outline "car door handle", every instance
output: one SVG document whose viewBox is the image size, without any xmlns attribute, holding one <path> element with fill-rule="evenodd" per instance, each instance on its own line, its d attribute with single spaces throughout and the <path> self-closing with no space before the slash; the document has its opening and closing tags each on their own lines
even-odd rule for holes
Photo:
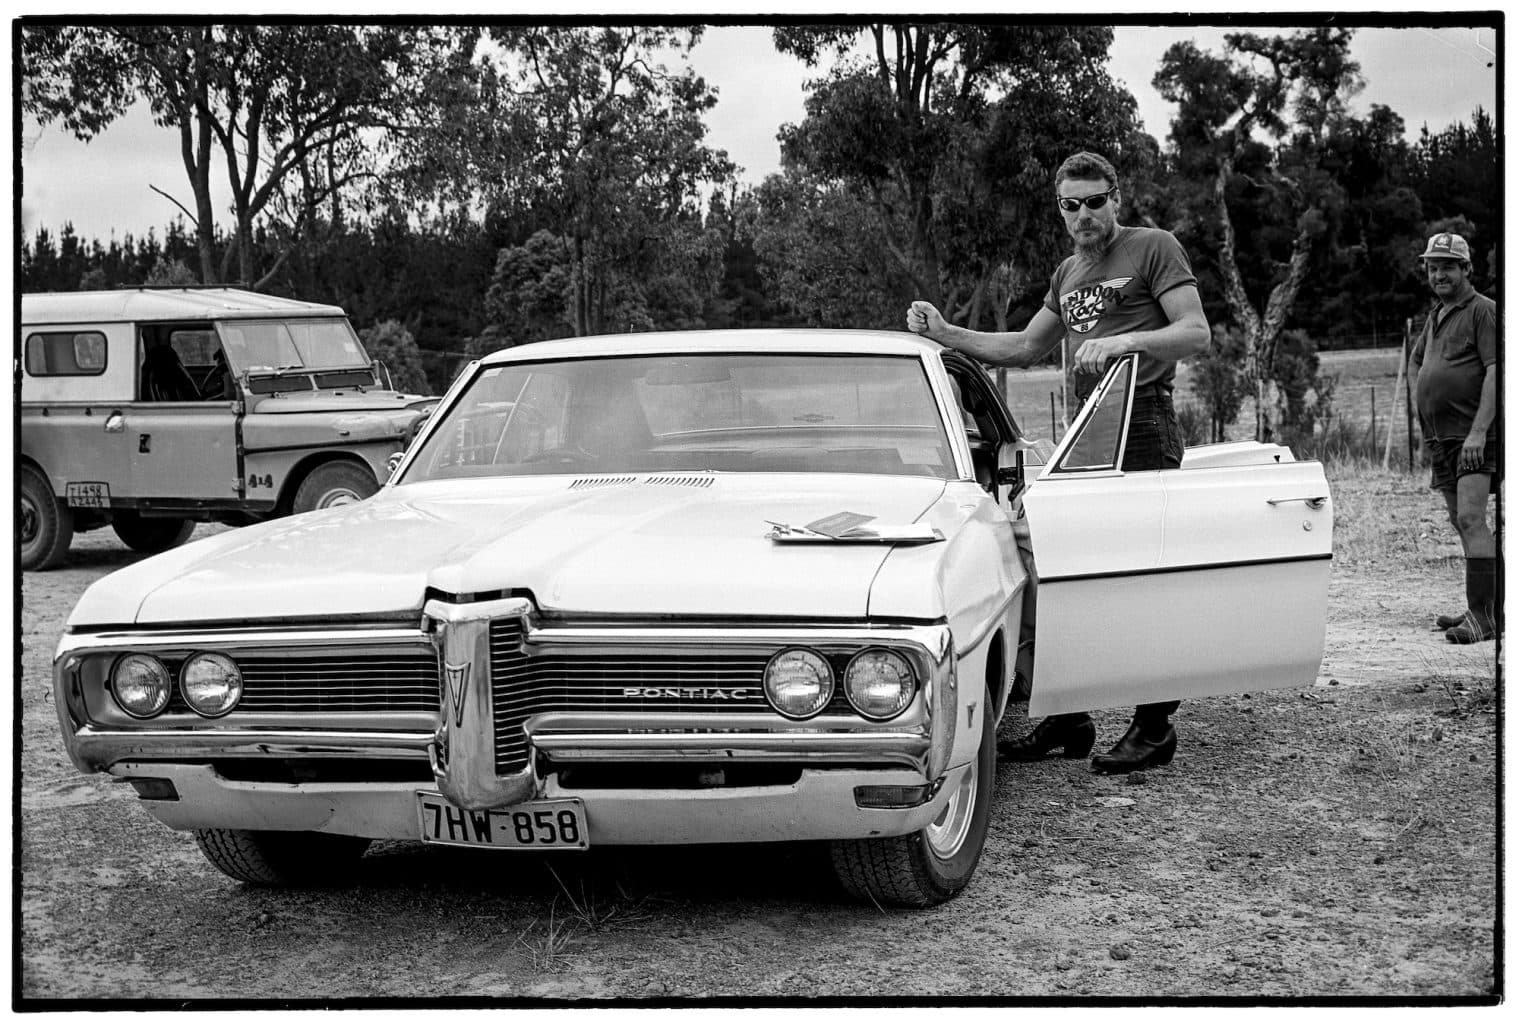
<svg viewBox="0 0 1519 1024">
<path fill-rule="evenodd" d="M 104 432 L 109 433 L 124 433 L 125 421 L 123 414 L 118 410 L 114 410 L 107 418 L 104 424 Z"/>
<path fill-rule="evenodd" d="M 1268 504 L 1274 506 L 1285 503 L 1300 501 L 1304 502 L 1309 508 L 1316 509 L 1322 508 L 1327 500 L 1327 496 L 1301 496 L 1297 497 L 1269 498 L 1265 500 Z"/>
</svg>

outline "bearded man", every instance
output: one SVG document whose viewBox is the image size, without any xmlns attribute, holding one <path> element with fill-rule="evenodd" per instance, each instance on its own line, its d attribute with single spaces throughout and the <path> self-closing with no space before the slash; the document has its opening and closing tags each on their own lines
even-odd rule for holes
<svg viewBox="0 0 1519 1024">
<path fill-rule="evenodd" d="M 1122 471 L 1135 472 L 1174 469 L 1181 465 L 1183 443 L 1172 400 L 1177 359 L 1205 351 L 1211 336 L 1188 257 L 1173 234 L 1160 229 L 1119 225 L 1122 196 L 1116 171 L 1107 159 L 1089 151 L 1067 157 L 1055 174 L 1055 202 L 1074 244 L 1074 253 L 1055 268 L 1044 303 L 1023 331 L 979 332 L 949 324 L 930 302 L 914 301 L 907 312 L 907 329 L 992 365 L 1028 367 L 1063 342 L 1076 396 L 1083 400 L 1093 391 L 1108 363 L 1125 353 L 1139 352 L 1138 376 Z M 1091 759 L 1094 769 L 1103 773 L 1128 772 L 1171 762 L 1178 738 L 1170 720 L 1178 701 L 1139 705 L 1127 732 L 1109 751 Z M 1020 740 L 999 742 L 999 754 L 1007 759 L 1031 762 L 1058 752 L 1071 759 L 1087 756 L 1095 742 L 1095 726 L 1088 712 L 1048 716 Z"/>
</svg>

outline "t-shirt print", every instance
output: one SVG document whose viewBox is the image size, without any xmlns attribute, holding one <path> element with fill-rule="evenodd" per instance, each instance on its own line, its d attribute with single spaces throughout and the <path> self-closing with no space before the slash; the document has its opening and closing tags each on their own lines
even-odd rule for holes
<svg viewBox="0 0 1519 1024">
<path fill-rule="evenodd" d="M 1061 316 L 1069 330 L 1082 334 L 1090 332 L 1098 323 L 1109 304 L 1118 305 L 1120 290 L 1132 280 L 1132 275 L 1110 279 L 1089 285 L 1060 295 Z"/>
</svg>

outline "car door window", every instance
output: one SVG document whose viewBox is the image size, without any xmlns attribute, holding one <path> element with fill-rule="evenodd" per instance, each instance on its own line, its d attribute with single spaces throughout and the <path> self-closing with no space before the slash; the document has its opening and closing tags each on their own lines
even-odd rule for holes
<svg viewBox="0 0 1519 1024">
<path fill-rule="evenodd" d="M 1118 470 L 1122 463 L 1132 400 L 1133 381 L 1137 365 L 1137 354 L 1124 357 L 1110 369 L 1079 415 L 1075 424 L 1055 453 L 1049 473 L 1080 473 Z"/>
</svg>

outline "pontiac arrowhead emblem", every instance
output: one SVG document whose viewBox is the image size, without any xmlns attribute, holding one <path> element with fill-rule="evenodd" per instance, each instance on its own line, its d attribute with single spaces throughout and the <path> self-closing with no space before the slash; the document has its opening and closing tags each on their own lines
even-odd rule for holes
<svg viewBox="0 0 1519 1024">
<path fill-rule="evenodd" d="M 459 665 L 445 664 L 445 672 L 449 693 L 451 697 L 456 727 L 462 727 L 462 720 L 471 665 L 467 662 Z"/>
</svg>

